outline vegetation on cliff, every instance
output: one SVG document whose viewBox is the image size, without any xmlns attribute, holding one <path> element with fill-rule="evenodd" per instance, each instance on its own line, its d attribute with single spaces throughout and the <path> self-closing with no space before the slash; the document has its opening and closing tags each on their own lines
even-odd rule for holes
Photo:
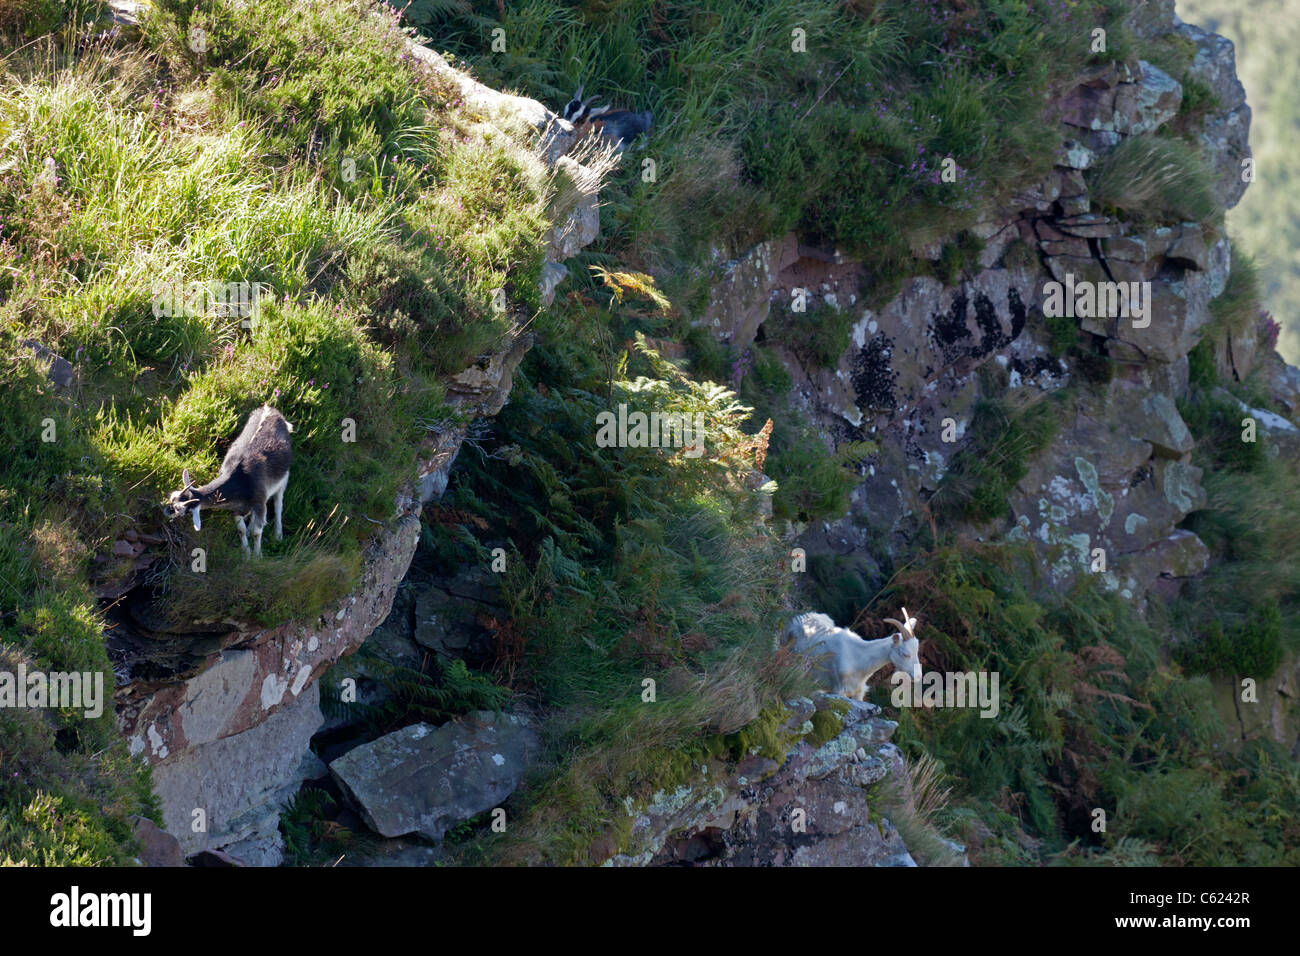
<svg viewBox="0 0 1300 956">
<path fill-rule="evenodd" d="M 163 532 L 158 504 L 186 467 L 201 480 L 216 473 L 218 451 L 257 404 L 274 403 L 295 426 L 294 478 L 286 494 L 287 533 L 250 575 L 231 528 L 219 520 L 197 543 L 171 537 L 171 559 L 155 577 L 162 613 L 189 620 L 241 619 L 268 624 L 317 611 L 355 583 L 361 542 L 393 512 L 397 488 L 413 477 L 416 450 L 429 425 L 447 417 L 441 381 L 503 338 L 511 319 L 495 303 L 496 289 L 525 306 L 535 303 L 552 181 L 534 157 L 479 127 L 452 90 L 403 53 L 404 34 L 384 9 L 363 3 L 162 3 L 148 6 L 139 39 L 96 19 L 98 6 L 29 4 L 7 26 L 0 105 L 0 341 L 0 446 L 7 456 L 0 499 L 0 642 L 34 668 L 95 670 L 111 677 L 94 590 L 112 586 L 95 562 L 128 527 Z M 99 722 L 5 710 L 0 853 L 33 860 L 44 851 L 23 841 L 21 819 L 99 804 L 110 810 L 81 829 L 68 825 L 62 854 L 86 862 L 122 861 L 123 814 L 132 809 L 110 705 Z M 193 285 L 262 283 L 252 320 L 189 293 Z M 68 359 L 76 372 L 67 388 L 52 384 L 30 342 Z M 191 574 L 190 546 L 206 548 L 206 574 Z M 59 746 L 34 748 L 33 741 L 51 732 Z"/>
<path fill-rule="evenodd" d="M 251 576 L 224 521 L 204 535 L 208 572 L 189 573 L 189 538 L 169 538 L 169 563 L 149 581 L 168 614 L 269 624 L 314 614 L 356 582 L 362 545 L 412 474 L 419 440 L 450 417 L 443 384 L 514 330 L 497 293 L 530 316 L 537 342 L 516 373 L 509 405 L 471 433 L 424 543 L 442 570 L 507 556 L 491 673 L 392 674 L 395 702 L 365 715 L 375 728 L 518 701 L 546 716 L 545 757 L 510 803 L 508 836 L 466 826 L 455 837 L 463 861 L 576 863 L 608 857 L 627 822 L 623 801 L 675 784 L 699 760 L 774 751 L 782 699 L 807 688 L 772 639 L 794 597 L 781 527 L 841 518 L 871 442 L 844 442 L 837 453 L 785 400 L 792 381 L 773 344 L 826 364 L 848 343 L 848 314 L 773 315 L 770 339 L 742 352 L 695 325 L 725 256 L 788 231 L 863 261 L 863 301 L 884 302 L 910 274 L 959 279 L 983 250 L 968 230 L 982 212 L 1051 169 L 1057 141 L 1042 112 L 1061 82 L 1138 51 L 1129 3 L 991 3 L 629 2 L 412 3 L 406 16 L 489 85 L 520 90 L 557 108 L 581 82 L 619 105 L 654 111 L 654 178 L 633 149 L 602 195 L 602 239 L 568 263 L 571 278 L 552 307 L 542 309 L 537 286 L 556 183 L 529 151 L 481 122 L 446 83 L 406 53 L 396 13 L 371 0 L 157 0 L 136 33 L 107 30 L 98 4 L 28 0 L 6 8 L 0 101 L 0 452 L 0 665 L 106 672 L 102 556 L 128 528 L 163 530 L 157 504 L 185 469 L 209 476 L 248 408 L 271 401 L 296 425 L 287 533 Z M 1026 552 L 958 536 L 963 523 L 997 520 L 1030 458 L 1050 444 L 1069 393 L 1023 408 L 992 398 L 975 409 L 969 451 L 957 458 L 933 510 L 933 538 L 870 554 L 889 576 L 882 591 L 856 565 L 810 561 L 810 584 L 842 620 L 907 608 L 922 618 L 935 667 L 1005 674 L 1003 719 L 904 709 L 898 743 L 923 753 L 924 806 L 899 805 L 925 841 L 932 825 L 981 844 L 981 863 L 1295 862 L 1295 762 L 1263 742 L 1227 750 L 1208 675 L 1263 674 L 1300 641 L 1300 482 L 1287 466 L 1233 440 L 1234 396 L 1259 404 L 1252 382 L 1219 382 L 1210 348 L 1193 354 L 1187 417 L 1211 502 L 1188 520 L 1215 556 L 1214 568 L 1176 600 L 1152 598 L 1145 617 L 1088 577 L 1066 595 L 1047 594 Z M 127 756 L 108 711 L 98 722 L 63 713 L 0 712 L 0 861 L 118 863 L 131 859 L 130 813 L 151 813 L 147 774 Z M 1098 200 L 1112 212 L 1162 219 L 1215 216 L 1200 157 L 1178 136 L 1130 139 L 1090 175 Z M 595 416 L 622 405 L 706 420 L 705 451 L 600 445 Z M 213 307 L 155 310 L 160 283 L 264 283 L 255 323 Z M 1238 256 L 1206 341 L 1244 329 L 1258 314 L 1258 285 Z M 300 798 L 285 820 L 295 858 L 320 863 L 322 796 Z M 1112 374 L 1074 324 L 1046 331 L 1089 388 Z M 72 385 L 54 385 L 31 341 L 72 362 Z M 1108 29 L 1107 53 L 1092 57 L 1074 38 L 1084 27 Z M 957 236 L 934 263 L 917 255 L 923 245 Z M 1191 123 L 1205 100 L 1190 86 L 1182 119 Z M 1112 807 L 1110 829 L 1094 831 L 1095 807 Z M 505 27 L 506 53 L 491 49 L 493 27 Z"/>
</svg>

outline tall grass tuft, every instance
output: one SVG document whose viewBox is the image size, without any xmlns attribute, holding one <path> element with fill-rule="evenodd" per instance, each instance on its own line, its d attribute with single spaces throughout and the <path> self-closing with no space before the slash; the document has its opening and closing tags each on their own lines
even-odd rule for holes
<svg viewBox="0 0 1300 956">
<path fill-rule="evenodd" d="M 1212 218 L 1218 211 L 1210 184 L 1210 176 L 1196 148 L 1181 140 L 1156 136 L 1129 136 L 1103 157 L 1087 175 L 1092 198 L 1104 208 L 1115 210 L 1136 221 L 1149 222 L 1202 221 Z"/>
</svg>

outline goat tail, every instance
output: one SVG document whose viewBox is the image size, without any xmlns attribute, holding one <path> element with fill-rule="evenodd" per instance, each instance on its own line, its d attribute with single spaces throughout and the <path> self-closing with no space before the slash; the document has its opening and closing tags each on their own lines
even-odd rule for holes
<svg viewBox="0 0 1300 956">
<path fill-rule="evenodd" d="M 290 433 L 294 432 L 294 427 L 286 418 L 285 422 L 287 429 Z"/>
</svg>

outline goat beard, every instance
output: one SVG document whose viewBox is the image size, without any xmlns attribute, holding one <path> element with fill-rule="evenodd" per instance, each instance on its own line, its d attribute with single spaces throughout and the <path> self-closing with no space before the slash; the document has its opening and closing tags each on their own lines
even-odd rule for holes
<svg viewBox="0 0 1300 956">
<path fill-rule="evenodd" d="M 197 531 L 201 530 L 201 526 L 200 507 L 196 506 L 191 513 L 194 529 Z"/>
</svg>

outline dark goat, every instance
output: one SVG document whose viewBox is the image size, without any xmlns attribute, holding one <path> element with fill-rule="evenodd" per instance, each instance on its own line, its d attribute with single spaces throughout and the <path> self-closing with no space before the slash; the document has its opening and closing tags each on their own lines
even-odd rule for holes
<svg viewBox="0 0 1300 956">
<path fill-rule="evenodd" d="M 205 485 L 195 486 L 187 468 L 183 472 L 183 487 L 171 494 L 163 506 L 164 516 L 173 520 L 190 513 L 196 530 L 201 530 L 200 510 L 204 507 L 233 511 L 245 554 L 249 551 L 248 528 L 251 524 L 254 541 L 254 554 L 260 557 L 262 532 L 266 523 L 268 502 L 275 502 L 275 538 L 282 539 L 283 495 L 288 482 L 292 453 L 290 437 L 292 427 L 277 409 L 265 405 L 251 414 L 243 430 L 225 455 L 218 477 Z"/>
<path fill-rule="evenodd" d="M 630 143 L 639 136 L 651 130 L 653 121 L 651 111 L 635 112 L 624 110 L 616 110 L 609 106 L 592 107 L 592 103 L 598 97 L 583 98 L 584 86 L 579 86 L 573 97 L 565 106 L 562 117 L 572 123 L 580 137 L 592 130 L 612 141 L 619 147 Z"/>
</svg>

